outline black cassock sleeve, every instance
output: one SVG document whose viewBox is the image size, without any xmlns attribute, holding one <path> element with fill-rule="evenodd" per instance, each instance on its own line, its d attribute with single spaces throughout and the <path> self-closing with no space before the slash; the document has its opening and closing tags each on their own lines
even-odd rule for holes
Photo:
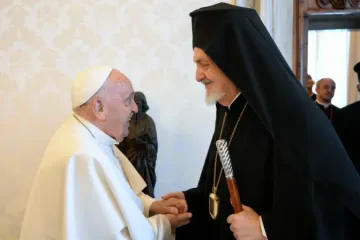
<svg viewBox="0 0 360 240">
<path fill-rule="evenodd" d="M 204 217 L 208 215 L 207 210 L 207 201 L 204 197 L 204 193 L 202 192 L 200 187 L 196 187 L 198 188 L 193 188 L 186 191 L 184 193 L 188 206 L 188 211 L 192 213 L 191 223 L 182 227 L 178 228 L 176 231 L 176 239 L 185 239 L 189 240 L 202 239 L 207 238 L 205 229 L 210 226 L 208 220 Z"/>
</svg>

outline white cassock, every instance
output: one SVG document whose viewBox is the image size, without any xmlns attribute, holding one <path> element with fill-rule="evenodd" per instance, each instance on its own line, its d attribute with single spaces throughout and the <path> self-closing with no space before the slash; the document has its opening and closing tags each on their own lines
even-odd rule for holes
<svg viewBox="0 0 360 240">
<path fill-rule="evenodd" d="M 149 208 L 154 199 L 141 192 L 146 184 L 129 161 L 114 145 L 116 141 L 87 121 L 75 115 L 69 118 L 57 131 L 51 140 L 48 146 L 35 179 L 25 214 L 20 236 L 20 240 L 46 240 L 50 239 L 63 240 L 106 240 L 131 239 L 140 240 L 171 239 L 171 226 L 166 216 L 160 214 L 149 217 Z M 127 182 L 124 171 L 130 183 Z"/>
</svg>

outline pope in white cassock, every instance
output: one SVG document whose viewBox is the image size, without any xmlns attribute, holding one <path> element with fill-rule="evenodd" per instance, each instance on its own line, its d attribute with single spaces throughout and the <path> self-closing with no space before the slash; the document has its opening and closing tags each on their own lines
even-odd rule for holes
<svg viewBox="0 0 360 240">
<path fill-rule="evenodd" d="M 72 101 L 73 115 L 68 118 L 56 132 L 49 143 L 36 176 L 25 214 L 20 236 L 20 240 L 43 240 L 47 239 L 66 240 L 92 240 L 133 239 L 140 240 L 171 239 L 171 229 L 189 223 L 190 213 L 179 213 L 186 210 L 186 203 L 176 199 L 157 201 L 142 193 L 146 184 L 129 161 L 114 145 L 128 135 L 129 122 L 133 113 L 137 113 L 137 106 L 133 99 L 134 91 L 130 80 L 119 71 L 108 67 L 93 67 L 79 74 L 73 82 L 72 91 Z"/>
</svg>

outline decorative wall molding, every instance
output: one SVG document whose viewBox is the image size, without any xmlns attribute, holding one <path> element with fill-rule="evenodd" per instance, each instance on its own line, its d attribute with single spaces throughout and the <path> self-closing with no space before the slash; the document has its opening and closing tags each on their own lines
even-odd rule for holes
<svg viewBox="0 0 360 240">
<path fill-rule="evenodd" d="M 293 26 L 294 30 L 293 43 L 293 70 L 298 78 L 305 87 L 307 84 L 307 73 L 308 41 L 308 31 L 312 29 L 358 29 L 358 24 L 360 20 L 360 0 L 293 0 L 294 4 L 294 17 Z M 315 28 L 314 22 L 317 24 Z M 316 19 L 316 21 L 312 20 Z"/>
<path fill-rule="evenodd" d="M 317 0 L 315 1 L 318 7 L 322 8 L 326 8 L 341 9 L 354 8 L 359 7 L 360 3 L 360 0 Z"/>
</svg>

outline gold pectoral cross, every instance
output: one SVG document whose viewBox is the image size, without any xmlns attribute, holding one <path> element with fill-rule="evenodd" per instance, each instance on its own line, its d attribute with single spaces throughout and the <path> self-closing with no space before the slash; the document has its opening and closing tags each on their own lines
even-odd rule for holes
<svg viewBox="0 0 360 240">
<path fill-rule="evenodd" d="M 213 191 L 209 196 L 209 211 L 210 215 L 214 221 L 217 218 L 219 210 L 219 205 L 220 199 L 217 195 L 216 193 L 216 189 L 213 189 Z"/>
</svg>

